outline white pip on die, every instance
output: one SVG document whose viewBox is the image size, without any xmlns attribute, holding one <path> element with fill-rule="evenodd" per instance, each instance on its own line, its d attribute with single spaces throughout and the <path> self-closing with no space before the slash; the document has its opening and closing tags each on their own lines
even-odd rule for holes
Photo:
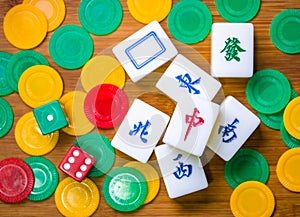
<svg viewBox="0 0 300 217">
<path fill-rule="evenodd" d="M 136 98 L 127 113 L 119 128 L 111 142 L 112 146 L 124 153 L 141 162 L 146 163 L 150 157 L 154 149 L 162 135 L 169 121 L 170 117 L 162 112 L 153 107 L 146 103 Z"/>
<path fill-rule="evenodd" d="M 135 82 L 141 79 L 145 76 L 165 63 L 177 55 L 178 51 L 177 50 L 160 25 L 157 21 L 153 21 L 126 39 L 115 46 L 112 50 L 114 54 L 124 68 L 131 80 Z"/>
<path fill-rule="evenodd" d="M 155 86 L 171 98 L 177 102 L 182 98 L 202 98 L 212 100 L 217 93 L 221 87 L 221 83 L 206 72 L 187 58 L 180 54 L 178 54 L 164 73 Z"/>
<path fill-rule="evenodd" d="M 187 97 L 186 101 L 182 101 L 178 102 L 176 106 L 169 124 L 165 134 L 163 138 L 163 142 L 176 148 L 189 153 L 197 156 L 201 156 L 204 150 L 219 112 L 219 105 L 210 101 L 199 98 L 198 99 L 190 100 Z"/>
<path fill-rule="evenodd" d="M 160 168 L 167 191 L 170 198 L 175 198 L 195 192 L 204 189 L 208 187 L 206 176 L 199 157 L 184 152 L 166 144 L 156 146 L 155 150 L 155 154 Z"/>
<path fill-rule="evenodd" d="M 253 24 L 249 23 L 214 23 L 212 27 L 212 35 L 211 58 L 211 72 L 212 76 L 217 77 L 250 77 L 253 75 L 254 55 L 254 29 Z"/>
<path fill-rule="evenodd" d="M 230 160 L 246 141 L 260 124 L 260 119 L 235 98 L 231 96 L 227 96 L 221 104 L 220 107 L 220 112 L 208 142 L 207 146 L 219 156 L 226 161 Z"/>
</svg>

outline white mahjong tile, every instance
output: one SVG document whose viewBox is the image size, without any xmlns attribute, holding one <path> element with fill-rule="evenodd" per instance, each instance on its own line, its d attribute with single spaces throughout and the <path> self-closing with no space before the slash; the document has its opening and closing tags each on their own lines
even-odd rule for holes
<svg viewBox="0 0 300 217">
<path fill-rule="evenodd" d="M 167 191 L 170 198 L 175 198 L 195 192 L 204 189 L 208 187 L 206 176 L 199 157 L 192 155 L 180 150 L 166 144 L 156 146 L 155 150 L 155 154 L 160 168 Z"/>
<path fill-rule="evenodd" d="M 253 24 L 249 23 L 214 23 L 212 27 L 212 34 L 211 57 L 211 70 L 212 76 L 219 77 L 250 77 L 253 75 L 254 55 L 254 29 Z"/>
<path fill-rule="evenodd" d="M 179 149 L 197 156 L 201 156 L 203 152 L 219 112 L 219 105 L 216 104 L 208 100 L 200 99 L 191 101 L 181 102 L 177 103 L 169 124 L 165 134 L 163 138 L 163 142 Z"/>
<path fill-rule="evenodd" d="M 114 54 L 122 65 L 130 78 L 134 82 L 138 81 L 148 74 L 162 65 L 177 55 L 178 51 L 177 50 L 163 29 L 157 21 L 153 21 L 121 42 L 115 46 L 112 50 Z"/>
<path fill-rule="evenodd" d="M 174 100 L 178 102 L 179 99 L 188 97 L 193 98 L 201 97 L 202 98 L 212 100 L 217 93 L 221 87 L 221 83 L 195 64 L 179 53 L 164 73 L 155 86 L 167 95 Z"/>
<path fill-rule="evenodd" d="M 227 96 L 220 106 L 220 112 L 208 142 L 207 146 L 223 159 L 226 161 L 230 160 L 234 155 L 246 141 L 260 124 L 260 119 L 241 103 L 238 100 L 231 96 Z"/>
<path fill-rule="evenodd" d="M 124 153 L 141 162 L 146 163 L 150 157 L 152 153 L 154 148 L 157 144 L 163 133 L 169 121 L 170 117 L 162 112 L 153 107 L 146 103 L 136 98 L 133 103 L 129 109 L 125 117 L 111 142 L 112 146 Z"/>
</svg>

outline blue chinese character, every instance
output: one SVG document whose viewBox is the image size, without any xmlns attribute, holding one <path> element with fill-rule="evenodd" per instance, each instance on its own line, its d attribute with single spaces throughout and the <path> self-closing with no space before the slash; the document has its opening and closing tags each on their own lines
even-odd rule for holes
<svg viewBox="0 0 300 217">
<path fill-rule="evenodd" d="M 135 135 L 141 131 L 140 136 L 140 138 L 143 143 L 147 143 L 147 139 L 145 138 L 143 138 L 143 136 L 147 136 L 148 134 L 147 128 L 148 129 L 150 127 L 151 123 L 147 120 L 144 126 L 140 120 L 138 123 L 138 125 L 134 124 L 134 129 L 132 130 L 130 130 L 129 135 L 131 136 Z"/>
<path fill-rule="evenodd" d="M 231 142 L 235 139 L 237 138 L 237 136 L 234 130 L 238 127 L 234 126 L 239 123 L 239 121 L 236 117 L 233 122 L 224 127 L 225 126 L 220 126 L 218 132 L 219 135 L 222 131 L 222 141 L 226 143 L 230 143 Z"/>
<path fill-rule="evenodd" d="M 179 162 L 179 166 L 176 166 L 177 170 L 174 172 L 173 173 L 176 178 L 179 179 L 183 178 L 184 176 L 189 177 L 192 173 L 192 165 L 188 164 L 185 164 L 181 162 Z"/>
<path fill-rule="evenodd" d="M 176 78 L 180 84 L 180 87 L 187 88 L 190 94 L 191 93 L 192 93 L 193 90 L 193 94 L 200 94 L 200 90 L 196 89 L 193 85 L 199 84 L 201 78 L 196 79 L 198 80 L 192 81 L 192 79 L 188 73 L 187 73 L 183 76 L 184 75 L 180 75 L 176 76 Z"/>
</svg>

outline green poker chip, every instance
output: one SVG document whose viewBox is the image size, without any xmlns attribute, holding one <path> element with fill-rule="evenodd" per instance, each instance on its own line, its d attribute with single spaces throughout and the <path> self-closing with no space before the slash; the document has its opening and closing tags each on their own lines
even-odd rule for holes
<svg viewBox="0 0 300 217">
<path fill-rule="evenodd" d="M 73 143 L 87 153 L 94 157 L 95 161 L 96 161 L 94 165 L 88 174 L 88 177 L 98 177 L 102 176 L 108 172 L 112 167 L 114 163 L 116 157 L 115 155 L 115 151 L 111 144 L 110 140 L 105 136 L 97 133 L 88 133 L 88 134 L 81 136 Z"/>
<path fill-rule="evenodd" d="M 121 212 L 128 212 L 133 211 L 139 208 L 144 202 L 148 194 L 148 190 L 147 183 L 143 175 L 137 170 L 133 168 L 127 167 L 120 167 L 113 170 L 105 177 L 104 182 L 102 187 L 102 191 L 105 199 L 108 205 L 114 209 Z"/>
<path fill-rule="evenodd" d="M 261 1 L 259 0 L 216 0 L 216 7 L 219 13 L 223 18 L 229 22 L 242 23 L 247 22 L 254 18 L 258 12 L 260 8 Z"/>
<path fill-rule="evenodd" d="M 59 177 L 58 172 L 54 164 L 46 158 L 37 156 L 33 156 L 33 157 L 26 158 L 24 161 L 29 165 L 33 172 L 34 176 L 34 186 L 30 194 L 27 198 L 28 199 L 34 201 L 39 201 L 44 200 L 50 197 L 55 191 L 59 181 Z"/>
<path fill-rule="evenodd" d="M 205 3 L 198 0 L 182 0 L 175 4 L 172 8 L 167 18 L 168 22 L 168 27 L 170 32 L 173 36 L 177 40 L 187 44 L 194 44 L 199 42 L 203 40 L 207 37 L 211 30 L 212 24 L 212 16 L 211 12 Z"/>
<path fill-rule="evenodd" d="M 14 91 L 18 92 L 18 82 L 21 76 L 25 70 L 32 66 L 39 65 L 45 65 L 49 66 L 49 63 L 45 56 L 38 52 L 33 50 L 23 50 L 25 51 L 20 51 L 13 55 L 10 59 L 7 65 L 7 81 L 10 86 Z"/>
<path fill-rule="evenodd" d="M 300 30 L 299 32 L 300 26 L 300 10 L 298 9 L 288 9 L 284 10 L 279 13 L 274 17 L 270 26 L 270 36 L 273 43 L 279 50 L 285 53 L 292 54 L 300 53 Z"/>
<path fill-rule="evenodd" d="M 12 127 L 14 120 L 14 116 L 13 111 L 10 105 L 5 99 L 1 98 L 0 99 L 0 134 L 0 138 L 4 137 L 10 130 Z"/>
<path fill-rule="evenodd" d="M 78 10 L 78 14 L 80 22 L 85 29 L 89 32 L 96 35 L 106 35 L 111 33 L 117 29 L 121 23 L 123 15 L 122 6 L 119 0 L 82 0 Z"/>
<path fill-rule="evenodd" d="M 290 148 L 296 148 L 300 147 L 300 140 L 297 139 L 290 135 L 285 128 L 283 122 L 282 122 L 280 130 L 280 135 L 285 145 Z"/>
<path fill-rule="evenodd" d="M 289 81 L 285 75 L 278 71 L 273 69 L 265 69 L 257 72 L 249 79 L 246 88 L 246 96 L 249 103 L 256 111 L 266 114 L 273 114 L 278 112 L 285 108 L 285 107 L 290 100 L 291 96 L 291 86 Z"/>
<path fill-rule="evenodd" d="M 10 86 L 7 80 L 7 66 L 10 59 L 13 55 L 7 52 L 1 51 L 0 52 L 0 96 L 3 96 L 8 95 L 14 92 L 12 88 Z"/>
<path fill-rule="evenodd" d="M 94 46 L 92 38 L 87 31 L 83 28 L 79 26 L 71 24 L 69 24 L 61 27 L 56 30 L 50 39 L 49 46 L 49 52 L 51 57 L 56 64 L 63 68 L 68 69 L 76 69 L 81 67 L 90 59 L 92 55 L 94 50 Z"/>
<path fill-rule="evenodd" d="M 267 161 L 262 154 L 255 150 L 246 148 L 242 148 L 237 152 L 231 160 L 227 161 L 225 165 L 224 172 L 225 178 L 227 183 L 234 189 L 240 184 L 246 181 L 259 181 L 263 183 L 267 182 L 269 175 L 269 166 Z"/>
</svg>

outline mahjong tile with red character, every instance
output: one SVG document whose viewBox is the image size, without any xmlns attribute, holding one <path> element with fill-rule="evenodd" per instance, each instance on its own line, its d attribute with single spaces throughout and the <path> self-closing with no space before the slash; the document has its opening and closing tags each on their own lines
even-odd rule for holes
<svg viewBox="0 0 300 217">
<path fill-rule="evenodd" d="M 86 176 L 95 163 L 95 159 L 91 156 L 79 148 L 75 146 L 71 146 L 70 150 L 67 153 L 64 158 L 60 163 L 59 165 L 59 169 L 66 173 L 68 175 L 75 179 L 76 181 L 81 182 Z"/>
</svg>

